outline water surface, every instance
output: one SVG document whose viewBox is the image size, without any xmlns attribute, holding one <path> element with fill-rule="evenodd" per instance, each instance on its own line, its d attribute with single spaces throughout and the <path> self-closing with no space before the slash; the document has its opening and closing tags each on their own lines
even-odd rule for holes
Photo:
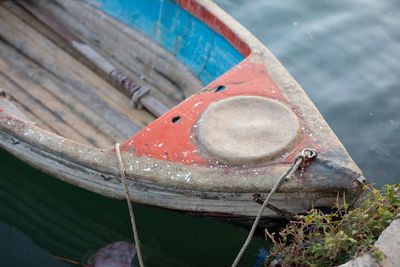
<svg viewBox="0 0 400 267">
<path fill-rule="evenodd" d="M 379 185 L 399 182 L 400 170 L 396 161 L 400 159 L 400 25 L 400 3 L 394 0 L 380 1 L 317 1 L 303 1 L 287 0 L 275 1 L 217 0 L 220 5 L 260 39 L 278 58 L 306 91 L 368 179 Z M 50 258 L 48 253 L 84 262 L 98 249 L 110 242 L 121 240 L 132 240 L 128 213 L 125 202 L 105 198 L 59 181 L 28 166 L 1 150 L 0 155 L 1 176 L 0 183 L 0 250 L 1 266 L 71 266 L 66 263 Z M 134 206 L 145 259 L 146 266 L 230 266 L 247 233 L 246 229 L 226 223 L 148 207 Z M 254 241 L 246 253 L 241 266 L 252 266 L 259 248 L 268 245 L 260 235 Z"/>
</svg>

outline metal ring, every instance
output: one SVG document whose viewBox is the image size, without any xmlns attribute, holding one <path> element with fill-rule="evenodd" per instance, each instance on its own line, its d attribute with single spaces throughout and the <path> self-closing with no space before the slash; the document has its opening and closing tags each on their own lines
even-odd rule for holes
<svg viewBox="0 0 400 267">
<path fill-rule="evenodd" d="M 308 159 L 313 159 L 317 157 L 317 151 L 315 149 L 305 148 L 307 149 L 303 149 L 302 154 Z"/>
</svg>

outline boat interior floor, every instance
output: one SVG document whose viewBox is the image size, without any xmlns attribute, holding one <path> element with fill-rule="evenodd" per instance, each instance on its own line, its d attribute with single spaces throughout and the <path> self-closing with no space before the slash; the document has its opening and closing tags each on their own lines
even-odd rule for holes
<svg viewBox="0 0 400 267">
<path fill-rule="evenodd" d="M 0 2 L 0 88 L 4 89 L 7 99 L 26 115 L 29 120 L 42 128 L 69 139 L 96 147 L 109 147 L 116 143 L 125 141 L 156 118 L 144 109 L 136 109 L 131 106 L 129 98 L 100 73 L 61 36 L 53 31 L 18 4 L 12 1 Z M 150 86 L 153 96 L 170 108 L 174 106 L 192 94 L 200 90 L 203 85 L 198 78 L 171 53 L 139 32 L 105 15 L 95 8 L 79 1 L 35 1 L 35 4 L 51 13 L 64 25 L 119 69 L 123 71 L 138 84 Z"/>
</svg>

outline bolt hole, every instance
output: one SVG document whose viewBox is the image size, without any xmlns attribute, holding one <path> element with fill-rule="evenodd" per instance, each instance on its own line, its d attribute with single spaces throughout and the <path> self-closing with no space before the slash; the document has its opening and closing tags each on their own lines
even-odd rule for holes
<svg viewBox="0 0 400 267">
<path fill-rule="evenodd" d="M 7 95 L 6 91 L 2 88 L 0 88 L 0 96 L 4 97 L 8 96 Z"/>
<path fill-rule="evenodd" d="M 172 123 L 177 123 L 181 122 L 181 118 L 182 120 L 181 116 L 177 116 L 172 118 Z"/>
<path fill-rule="evenodd" d="M 222 85 L 221 85 L 219 86 L 218 86 L 216 90 L 215 91 L 215 92 L 219 92 L 225 89 L 226 87 Z"/>
</svg>

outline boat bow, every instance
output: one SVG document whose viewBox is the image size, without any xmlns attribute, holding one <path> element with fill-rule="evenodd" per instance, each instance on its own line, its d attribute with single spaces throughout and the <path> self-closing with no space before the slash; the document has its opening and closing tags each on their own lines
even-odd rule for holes
<svg viewBox="0 0 400 267">
<path fill-rule="evenodd" d="M 318 151 L 319 156 L 311 165 L 305 166 L 293 177 L 282 185 L 272 200 L 273 206 L 293 212 L 303 212 L 312 207 L 331 207 L 335 204 L 338 192 L 350 199 L 357 197 L 363 177 L 361 172 L 311 101 L 297 83 L 273 55 L 250 33 L 241 25 L 210 1 L 178 1 L 181 7 L 199 19 L 224 38 L 244 56 L 244 60 L 210 83 L 200 92 L 193 95 L 141 130 L 121 146 L 121 151 L 132 199 L 139 203 L 193 213 L 230 218 L 250 218 L 256 215 L 259 206 L 253 200 L 255 196 L 267 193 L 292 162 L 297 154 L 305 148 L 311 148 Z M 98 149 L 54 134 L 10 114 L 5 110 L 0 109 L 0 143 L 3 148 L 30 164 L 65 181 L 109 197 L 124 199 L 124 193 L 119 171 L 117 157 L 114 149 Z M 281 217 L 272 210 L 266 210 L 265 216 L 271 218 Z M 223 130 L 226 134 L 215 139 Z"/>
</svg>

